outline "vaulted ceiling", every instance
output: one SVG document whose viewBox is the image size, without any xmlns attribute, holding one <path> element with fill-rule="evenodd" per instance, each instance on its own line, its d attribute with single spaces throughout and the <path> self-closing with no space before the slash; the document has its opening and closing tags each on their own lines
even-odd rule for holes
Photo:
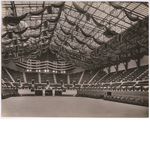
<svg viewBox="0 0 150 150">
<path fill-rule="evenodd" d="M 2 53 L 3 59 L 7 59 L 10 57 L 18 58 L 19 62 L 21 57 L 28 59 L 40 59 L 41 54 L 50 51 L 59 58 L 71 63 L 74 66 L 81 66 L 85 68 L 102 67 L 122 62 L 129 57 L 129 59 L 137 58 L 138 51 L 138 47 L 140 47 L 140 52 L 144 55 L 148 55 L 148 34 L 149 18 L 148 14 L 149 10 L 149 5 L 145 2 L 67 2 L 35 1 L 4 1 L 2 4 L 2 17 L 3 21 L 2 30 Z"/>
</svg>

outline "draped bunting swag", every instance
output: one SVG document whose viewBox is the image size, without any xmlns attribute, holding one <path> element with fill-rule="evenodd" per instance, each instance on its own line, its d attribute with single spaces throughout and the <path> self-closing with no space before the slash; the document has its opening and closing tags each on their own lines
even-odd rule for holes
<svg viewBox="0 0 150 150">
<path fill-rule="evenodd" d="M 128 13 L 125 9 L 124 11 L 129 20 L 133 21 L 135 21 L 133 22 L 138 21 L 138 16 L 134 17 L 133 17 L 129 11 Z"/>
<path fill-rule="evenodd" d="M 68 47 L 69 45 L 71 49 L 76 50 L 79 48 L 75 47 L 73 47 L 68 41 Z"/>
<path fill-rule="evenodd" d="M 9 24 L 9 25 L 14 26 L 20 23 L 20 21 L 24 19 L 27 15 L 28 13 L 25 14 L 18 17 L 9 17 L 7 16 L 3 18 L 3 23 L 5 26 Z"/>
<path fill-rule="evenodd" d="M 104 25 L 98 22 L 93 18 L 95 17 L 91 17 L 93 21 L 97 26 L 98 27 L 102 28 L 103 26 L 104 28 Z"/>
<path fill-rule="evenodd" d="M 65 31 L 60 25 L 60 27 L 64 34 L 69 35 L 72 33 Z"/>
<path fill-rule="evenodd" d="M 27 27 L 25 28 L 21 31 L 13 31 L 14 34 L 23 34 L 25 32 L 27 32 L 25 31 L 29 28 Z"/>
<path fill-rule="evenodd" d="M 45 31 L 41 31 L 43 32 L 43 36 L 47 36 L 47 32 Z"/>
<path fill-rule="evenodd" d="M 122 9 L 123 7 L 119 5 L 114 2 L 109 2 L 110 5 L 116 9 Z"/>
<path fill-rule="evenodd" d="M 41 33 L 33 35 L 31 35 L 31 37 L 36 38 L 40 37 L 42 33 L 41 31 Z"/>
<path fill-rule="evenodd" d="M 117 34 L 117 40 L 118 42 L 122 42 L 122 34 Z"/>
<path fill-rule="evenodd" d="M 74 6 L 79 13 L 85 14 L 87 12 L 85 11 L 74 2 L 72 2 Z"/>
<path fill-rule="evenodd" d="M 54 40 L 54 41 L 57 46 L 62 46 L 56 42 L 56 40 Z"/>
<path fill-rule="evenodd" d="M 109 27 L 108 29 L 105 25 L 106 30 L 103 34 L 108 38 L 110 38 L 117 34 L 115 31 L 111 31 Z"/>
<path fill-rule="evenodd" d="M 54 23 L 58 21 L 61 15 L 61 11 L 59 11 L 58 16 L 54 19 L 47 19 L 47 21 L 50 21 L 48 22 Z"/>
<path fill-rule="evenodd" d="M 84 44 L 86 43 L 80 40 L 76 37 L 75 36 L 76 41 L 80 44 Z"/>
<path fill-rule="evenodd" d="M 91 37 L 91 35 L 86 33 L 80 28 L 81 31 L 83 35 L 87 37 Z"/>
</svg>

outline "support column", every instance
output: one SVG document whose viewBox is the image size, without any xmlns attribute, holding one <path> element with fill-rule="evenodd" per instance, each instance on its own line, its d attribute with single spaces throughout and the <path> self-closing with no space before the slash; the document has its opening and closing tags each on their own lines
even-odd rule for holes
<svg viewBox="0 0 150 150">
<path fill-rule="evenodd" d="M 38 73 L 38 78 L 40 84 L 41 82 L 41 73 Z"/>
<path fill-rule="evenodd" d="M 23 74 L 24 82 L 27 83 L 25 72 L 23 72 Z"/>
<path fill-rule="evenodd" d="M 70 83 L 70 76 L 71 75 L 67 74 L 67 81 L 69 85 Z"/>
</svg>

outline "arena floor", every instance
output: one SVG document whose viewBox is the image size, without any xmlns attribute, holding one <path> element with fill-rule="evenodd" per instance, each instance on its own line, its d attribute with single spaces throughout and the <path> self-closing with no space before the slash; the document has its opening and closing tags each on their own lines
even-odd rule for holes
<svg viewBox="0 0 150 150">
<path fill-rule="evenodd" d="M 28 97 L 12 97 L 1 101 L 2 105 L 2 117 L 148 117 L 148 107 L 139 106 L 121 103 L 106 101 L 100 99 L 96 99 L 81 97 L 82 98 L 76 97 L 61 97 L 55 96 L 57 97 L 31 96 L 32 97 L 26 96 Z"/>
</svg>

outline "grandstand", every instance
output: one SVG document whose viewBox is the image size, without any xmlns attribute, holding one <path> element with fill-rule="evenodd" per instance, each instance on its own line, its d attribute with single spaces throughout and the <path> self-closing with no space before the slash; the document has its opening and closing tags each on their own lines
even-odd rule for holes
<svg viewBox="0 0 150 150">
<path fill-rule="evenodd" d="M 53 2 L 47 1 L 31 2 L 25 1 L 21 2 L 17 1 L 6 1 L 2 3 L 2 39 L 1 43 L 2 47 L 2 74 L 1 78 L 2 96 L 2 116 L 40 116 L 57 117 L 57 116 L 68 117 L 148 117 L 149 101 L 149 46 L 148 42 L 149 30 L 149 13 L 148 15 L 149 8 L 148 3 L 144 2 Z M 27 106 L 26 110 L 33 108 L 33 112 L 29 111 L 29 114 L 15 107 L 19 105 L 22 110 L 24 106 Z M 139 107 L 139 112 L 133 113 L 129 111 L 131 106 L 136 111 Z M 116 110 L 114 114 L 109 113 L 110 109 Z M 120 108 L 125 109 L 122 115 Z M 37 114 L 36 108 L 41 109 Z M 25 99 L 28 95 L 29 100 Z M 66 106 L 71 107 L 69 110 Z M 10 101 L 13 100 L 14 104 Z M 108 107 L 109 104 L 112 108 Z"/>
</svg>

